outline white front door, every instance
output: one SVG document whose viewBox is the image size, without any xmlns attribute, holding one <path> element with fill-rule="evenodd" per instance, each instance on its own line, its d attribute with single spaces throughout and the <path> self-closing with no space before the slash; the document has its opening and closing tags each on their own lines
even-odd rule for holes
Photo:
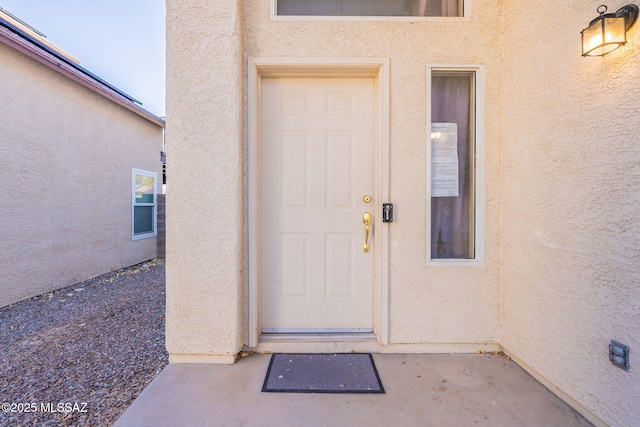
<svg viewBox="0 0 640 427">
<path fill-rule="evenodd" d="M 368 237 L 369 251 L 363 249 L 367 235 L 363 217 L 366 212 L 375 215 L 376 200 L 365 202 L 365 196 L 374 196 L 374 132 L 375 86 L 373 78 L 264 78 L 261 85 L 260 146 L 260 214 L 259 280 L 261 299 L 261 323 L 263 332 L 345 331 L 373 331 L 373 271 L 374 267 L 373 220 Z"/>
</svg>

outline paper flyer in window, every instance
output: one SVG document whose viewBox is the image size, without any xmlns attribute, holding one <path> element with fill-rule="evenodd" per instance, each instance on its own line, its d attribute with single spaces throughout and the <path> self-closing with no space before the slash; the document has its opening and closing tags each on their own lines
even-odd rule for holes
<svg viewBox="0 0 640 427">
<path fill-rule="evenodd" d="M 431 132 L 431 197 L 457 197 L 459 194 L 459 164 L 457 148 L 457 123 L 432 123 Z"/>
</svg>

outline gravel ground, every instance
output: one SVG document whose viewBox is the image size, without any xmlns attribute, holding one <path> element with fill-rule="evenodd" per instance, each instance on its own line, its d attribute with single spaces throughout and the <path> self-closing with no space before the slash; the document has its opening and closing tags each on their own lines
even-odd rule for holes
<svg viewBox="0 0 640 427">
<path fill-rule="evenodd" d="M 0 384 L 0 426 L 111 426 L 142 391 L 169 362 L 164 343 L 165 283 L 165 269 L 162 260 L 153 260 L 148 262 L 100 276 L 51 293 L 44 294 L 0 309 Z"/>
</svg>

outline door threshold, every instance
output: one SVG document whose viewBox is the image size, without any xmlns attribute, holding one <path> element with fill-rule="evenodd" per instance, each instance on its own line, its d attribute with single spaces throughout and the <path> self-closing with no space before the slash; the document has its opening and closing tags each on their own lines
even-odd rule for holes
<svg viewBox="0 0 640 427">
<path fill-rule="evenodd" d="M 258 339 L 262 342 L 287 341 L 303 341 L 324 342 L 329 341 L 333 342 L 338 341 L 348 342 L 359 341 L 373 341 L 377 342 L 377 336 L 372 332 L 334 332 L 330 333 L 320 332 L 297 332 L 295 333 L 262 333 Z"/>
<path fill-rule="evenodd" d="M 371 353 L 380 351 L 380 345 L 378 341 L 378 337 L 372 332 L 345 333 L 345 332 L 320 333 L 316 332 L 298 332 L 296 333 L 263 333 L 259 338 L 255 351 L 263 353 L 341 353 L 362 352 Z"/>
</svg>

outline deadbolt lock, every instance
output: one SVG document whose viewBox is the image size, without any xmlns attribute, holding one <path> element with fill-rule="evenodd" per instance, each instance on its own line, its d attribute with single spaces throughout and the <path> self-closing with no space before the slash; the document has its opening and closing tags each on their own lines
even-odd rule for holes
<svg viewBox="0 0 640 427">
<path fill-rule="evenodd" d="M 363 201 L 366 203 L 370 203 L 372 199 L 370 195 L 364 195 L 363 197 Z"/>
</svg>

